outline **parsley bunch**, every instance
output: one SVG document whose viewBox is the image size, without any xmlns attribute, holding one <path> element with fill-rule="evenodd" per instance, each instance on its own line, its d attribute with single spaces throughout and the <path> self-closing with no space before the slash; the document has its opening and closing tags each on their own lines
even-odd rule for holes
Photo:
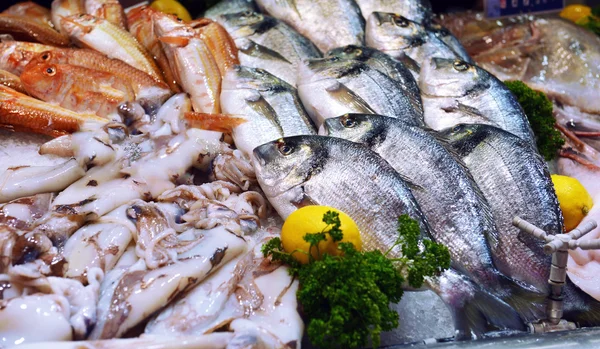
<svg viewBox="0 0 600 349">
<path fill-rule="evenodd" d="M 341 241 L 343 237 L 338 212 L 328 211 L 322 219 L 328 225 L 324 230 L 318 233 L 307 234 L 302 238 L 310 244 L 310 251 L 299 251 L 309 254 L 310 262 L 304 266 L 283 250 L 281 239 L 275 238 L 263 245 L 262 251 L 265 257 L 269 256 L 274 261 L 281 261 L 290 265 L 290 273 L 299 279 L 300 286 L 297 297 L 308 320 L 307 331 L 311 343 L 317 347 L 330 348 L 357 348 L 367 345 L 370 338 L 374 347 L 379 345 L 381 332 L 393 330 L 399 323 L 399 315 L 389 308 L 389 304 L 399 302 L 403 293 L 402 288 L 405 278 L 401 271 L 406 271 L 406 278 L 412 287 L 421 287 L 425 277 L 436 275 L 450 266 L 450 257 L 446 247 L 427 240 L 421 240 L 421 233 L 418 223 L 406 215 L 399 217 L 399 239 L 385 254 L 378 250 L 366 252 L 357 251 L 352 243 L 344 242 L 339 243 L 338 248 L 343 252 L 341 256 L 333 256 L 326 253 L 321 255 L 318 250 L 319 242 L 327 240 L 327 234 L 334 241 Z M 396 246 L 400 247 L 403 254 L 402 258 L 388 258 L 387 256 Z M 312 258 L 312 248 L 317 248 L 317 259 Z"/>
<path fill-rule="evenodd" d="M 520 81 L 505 81 L 504 83 L 515 96 L 523 109 L 527 117 L 536 138 L 536 143 L 540 154 L 548 161 L 554 159 L 557 155 L 559 149 L 563 146 L 565 142 L 560 133 L 555 127 L 556 120 L 553 114 L 553 104 L 544 93 L 532 89 L 524 83 Z"/>
</svg>

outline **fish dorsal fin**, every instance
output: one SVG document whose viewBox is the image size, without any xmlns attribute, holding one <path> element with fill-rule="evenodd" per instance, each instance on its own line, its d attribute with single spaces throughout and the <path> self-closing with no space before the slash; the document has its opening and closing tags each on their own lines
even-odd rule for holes
<svg viewBox="0 0 600 349">
<path fill-rule="evenodd" d="M 398 175 L 407 185 L 411 191 L 416 190 L 420 191 L 424 191 L 425 189 L 424 187 L 420 185 L 415 183 L 413 180 L 402 174 L 398 173 Z"/>
<path fill-rule="evenodd" d="M 336 82 L 326 88 L 326 91 L 333 96 L 334 96 L 343 104 L 349 106 L 355 113 L 372 114 L 377 114 L 364 100 L 343 84 L 338 81 L 334 81 Z"/>
</svg>

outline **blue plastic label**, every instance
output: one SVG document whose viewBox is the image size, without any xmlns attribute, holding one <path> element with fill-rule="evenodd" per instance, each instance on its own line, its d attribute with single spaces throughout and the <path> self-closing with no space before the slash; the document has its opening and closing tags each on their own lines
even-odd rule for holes
<svg viewBox="0 0 600 349">
<path fill-rule="evenodd" d="M 544 12 L 558 11 L 564 8 L 564 0 L 485 0 L 485 12 L 487 17 L 492 18 L 523 14 L 530 14 Z"/>
</svg>

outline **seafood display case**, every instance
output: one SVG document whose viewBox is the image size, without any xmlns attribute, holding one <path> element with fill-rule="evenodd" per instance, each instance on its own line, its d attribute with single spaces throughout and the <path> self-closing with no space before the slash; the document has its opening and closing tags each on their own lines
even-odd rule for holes
<svg viewBox="0 0 600 349">
<path fill-rule="evenodd" d="M 599 201 L 600 145 L 600 11 L 574 1 L 555 1 L 566 10 L 487 18 L 483 10 L 511 2 L 400 0 L 252 0 L 188 1 L 158 0 L 152 5 L 134 0 L 56 0 L 25 2 L 13 0 L 0 5 L 0 348 L 227 348 L 370 347 L 375 343 L 382 348 L 529 348 L 560 347 L 596 348 L 600 339 L 600 208 Z M 388 317 L 397 311 L 399 323 Z"/>
</svg>

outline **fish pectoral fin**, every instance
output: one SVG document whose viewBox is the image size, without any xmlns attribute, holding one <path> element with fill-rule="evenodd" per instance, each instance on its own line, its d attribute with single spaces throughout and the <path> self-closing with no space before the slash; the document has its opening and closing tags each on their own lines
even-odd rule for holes
<svg viewBox="0 0 600 349">
<path fill-rule="evenodd" d="M 185 119 L 187 120 L 191 127 L 218 132 L 231 133 L 234 128 L 246 122 L 246 119 L 225 114 L 215 114 L 191 112 L 186 112 L 184 115 Z"/>
<path fill-rule="evenodd" d="M 164 43 L 176 46 L 181 47 L 187 46 L 189 42 L 189 38 L 178 36 L 163 36 L 158 38 L 158 40 Z"/>
<path fill-rule="evenodd" d="M 343 84 L 336 80 L 336 81 L 331 84 L 325 88 L 326 91 L 340 102 L 341 104 L 346 105 L 353 110 L 353 112 L 359 113 L 372 114 L 377 114 L 364 100 Z"/>
<path fill-rule="evenodd" d="M 404 64 L 409 70 L 416 73 L 420 73 L 420 66 L 416 61 L 405 54 L 402 54 L 401 56 L 397 58 L 397 60 Z"/>
<path fill-rule="evenodd" d="M 267 47 L 259 44 L 249 39 L 244 39 L 239 41 L 238 49 L 243 53 L 250 56 L 264 59 L 269 60 L 278 61 L 282 61 L 291 65 L 292 63 L 278 52 Z"/>
<path fill-rule="evenodd" d="M 311 198 L 305 191 L 303 187 L 302 190 L 301 194 L 297 199 L 292 202 L 292 204 L 298 208 L 298 209 L 307 206 L 318 205 L 318 203 Z"/>
<path fill-rule="evenodd" d="M 422 186 L 416 183 L 411 179 L 399 173 L 398 174 L 407 185 L 411 191 L 414 190 L 426 191 L 424 190 L 426 189 Z"/>
<path fill-rule="evenodd" d="M 485 120 L 485 117 L 479 110 L 475 108 L 461 103 L 457 101 L 452 105 L 440 108 L 444 111 L 448 113 L 456 113 L 456 112 L 460 113 L 465 114 L 479 118 L 484 118 Z"/>
</svg>

